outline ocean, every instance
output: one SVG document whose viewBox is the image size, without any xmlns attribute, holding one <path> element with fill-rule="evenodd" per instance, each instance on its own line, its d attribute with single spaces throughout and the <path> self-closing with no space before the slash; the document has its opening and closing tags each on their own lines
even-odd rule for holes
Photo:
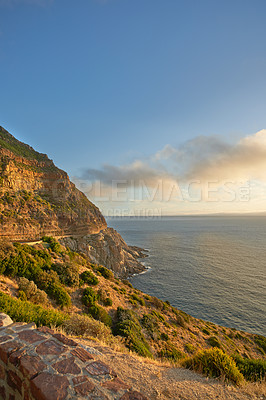
<svg viewBox="0 0 266 400">
<path fill-rule="evenodd" d="M 262 216 L 206 217 L 195 216 L 191 217 L 134 218 L 108 218 L 108 225 L 116 229 L 129 244 L 139 246 L 149 250 L 149 257 L 142 260 L 148 269 L 146 273 L 135 276 L 130 279 L 133 286 L 148 294 L 155 296 L 188 313 L 193 316 L 225 326 L 259 334 L 266 335 L 266 217 Z"/>
</svg>

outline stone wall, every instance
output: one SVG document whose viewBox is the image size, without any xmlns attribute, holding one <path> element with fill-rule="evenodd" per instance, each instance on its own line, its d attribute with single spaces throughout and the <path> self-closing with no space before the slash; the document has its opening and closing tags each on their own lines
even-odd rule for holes
<svg viewBox="0 0 266 400">
<path fill-rule="evenodd" d="M 118 377 L 114 370 L 97 358 L 98 351 L 93 348 L 81 345 L 69 338 L 46 327 L 36 328 L 35 324 L 14 323 L 6 314 L 0 314 L 0 398 L 4 400 L 68 400 L 72 399 L 115 400 L 148 400 L 145 396 L 135 390 Z"/>
</svg>

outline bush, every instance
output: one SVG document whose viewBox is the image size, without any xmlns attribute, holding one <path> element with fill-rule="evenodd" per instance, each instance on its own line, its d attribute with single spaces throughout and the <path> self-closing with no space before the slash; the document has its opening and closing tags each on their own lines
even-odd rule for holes
<svg viewBox="0 0 266 400">
<path fill-rule="evenodd" d="M 262 349 L 265 354 L 266 352 L 266 337 L 265 337 L 261 335 L 256 335 L 254 340 L 257 345 Z"/>
<path fill-rule="evenodd" d="M 27 301 L 22 301 L 18 299 L 15 299 L 8 295 L 0 291 L 0 311 L 9 315 L 14 321 L 19 322 L 34 322 L 38 327 L 43 325 L 48 326 L 57 326 L 61 325 L 64 321 L 68 319 L 67 315 L 61 312 L 53 310 L 49 310 L 39 305 L 33 304 Z"/>
<path fill-rule="evenodd" d="M 196 352 L 197 348 L 193 345 L 189 343 L 186 343 L 184 347 L 187 352 L 192 354 Z"/>
<path fill-rule="evenodd" d="M 22 290 L 21 289 L 18 293 L 18 298 L 23 301 L 27 301 L 27 297 L 24 291 Z"/>
<path fill-rule="evenodd" d="M 89 285 L 97 285 L 99 283 L 99 279 L 90 271 L 85 271 L 81 274 L 80 275 L 80 279 L 85 283 Z"/>
<path fill-rule="evenodd" d="M 36 285 L 33 281 L 29 281 L 28 279 L 24 278 L 20 278 L 18 283 L 20 291 L 19 296 L 20 300 L 29 300 L 35 303 L 39 303 L 45 305 L 49 303 L 47 296 L 47 294 L 42 290 L 38 289 Z"/>
<path fill-rule="evenodd" d="M 128 287 L 133 288 L 133 285 L 127 280 L 122 280 L 122 284 L 123 283 L 128 286 Z"/>
<path fill-rule="evenodd" d="M 168 343 L 169 344 L 166 344 L 164 348 L 158 352 L 158 356 L 161 358 L 162 358 L 170 360 L 175 361 L 175 362 L 185 357 L 185 354 L 181 351 L 174 347 L 172 344 Z"/>
<path fill-rule="evenodd" d="M 88 287 L 89 288 L 84 289 L 82 297 L 82 302 L 84 305 L 89 307 L 94 306 L 97 300 L 97 294 L 92 288 Z"/>
<path fill-rule="evenodd" d="M 239 384 L 245 379 L 237 367 L 235 362 L 232 357 L 223 352 L 222 350 L 217 348 L 212 349 L 202 350 L 192 357 L 189 358 L 184 361 L 183 364 L 186 368 L 190 368 L 203 374 L 214 378 L 218 377 L 236 384 Z"/>
<path fill-rule="evenodd" d="M 104 278 L 109 280 L 114 278 L 113 272 L 106 268 L 102 266 L 99 266 L 98 265 L 97 270 Z"/>
<path fill-rule="evenodd" d="M 144 314 L 141 320 L 141 323 L 142 325 L 146 330 L 151 339 L 156 340 L 158 339 L 160 333 L 158 328 L 158 324 L 156 318 L 151 314 Z"/>
<path fill-rule="evenodd" d="M 45 237 L 42 237 L 42 241 L 48 243 L 51 250 L 56 253 L 58 254 L 61 253 L 62 249 L 60 244 L 59 244 L 55 238 L 47 236 L 43 236 Z"/>
<path fill-rule="evenodd" d="M 49 295 L 53 298 L 55 299 L 56 303 L 62 307 L 69 307 L 71 304 L 71 299 L 68 293 L 67 292 L 61 285 L 57 284 L 52 284 L 49 290 Z"/>
<path fill-rule="evenodd" d="M 158 297 L 150 296 L 150 301 L 155 307 L 156 308 L 160 310 L 164 309 L 163 308 L 163 303 L 160 299 L 156 298 Z"/>
<path fill-rule="evenodd" d="M 106 311 L 105 309 L 95 304 L 89 307 L 88 312 L 93 318 L 100 321 L 106 325 L 111 327 L 112 325 L 112 319 Z"/>
<path fill-rule="evenodd" d="M 82 315 L 74 314 L 69 319 L 65 321 L 63 325 L 63 329 L 69 334 L 79 336 L 90 336 L 95 337 L 101 340 L 108 337 L 112 336 L 110 328 L 101 322 L 94 319 L 87 315 Z"/>
<path fill-rule="evenodd" d="M 123 337 L 127 337 L 127 347 L 142 356 L 147 357 L 154 358 L 149 348 L 149 346 L 144 337 L 141 331 L 141 327 L 136 316 L 132 311 L 128 310 L 118 307 L 117 310 L 117 322 L 114 328 L 114 333 Z"/>
<path fill-rule="evenodd" d="M 176 314 L 176 316 L 174 322 L 177 326 L 181 326 L 182 328 L 186 328 L 186 323 L 182 315 L 180 314 Z"/>
<path fill-rule="evenodd" d="M 136 294 L 132 294 L 132 296 L 131 296 L 133 300 L 137 301 L 140 305 L 145 306 L 145 300 L 141 297 Z"/>
<path fill-rule="evenodd" d="M 104 304 L 106 307 L 111 306 L 112 306 L 113 303 L 111 298 L 109 297 L 108 297 L 104 299 Z"/>
<path fill-rule="evenodd" d="M 72 264 L 53 264 L 52 268 L 58 275 L 61 283 L 67 286 L 72 287 L 78 287 L 79 285 L 79 271 L 77 266 Z"/>
<path fill-rule="evenodd" d="M 37 292 L 37 287 L 35 283 L 34 282 L 22 277 L 23 278 L 20 278 L 18 282 L 19 290 L 23 291 L 25 293 L 26 297 L 28 300 L 34 296 Z"/>
<path fill-rule="evenodd" d="M 71 299 L 67 292 L 64 288 L 60 283 L 59 278 L 56 272 L 55 271 L 51 271 L 47 272 L 42 270 L 36 278 L 36 282 L 38 287 L 44 290 L 49 296 L 55 300 L 57 304 L 63 307 L 65 306 L 67 307 L 71 305 Z"/>
<path fill-rule="evenodd" d="M 238 368 L 243 375 L 246 380 L 251 381 L 261 381 L 265 378 L 266 374 L 266 362 L 265 360 L 257 359 L 245 359 L 238 355 L 234 355 L 236 356 L 233 356 L 234 360 L 235 361 Z"/>
<path fill-rule="evenodd" d="M 210 346 L 214 347 L 221 348 L 222 346 L 218 338 L 214 336 L 213 336 L 209 338 L 208 337 L 207 341 Z"/>
<path fill-rule="evenodd" d="M 35 295 L 30 299 L 33 303 L 45 305 L 49 304 L 49 301 L 47 295 L 43 290 L 37 289 L 37 291 Z"/>
</svg>

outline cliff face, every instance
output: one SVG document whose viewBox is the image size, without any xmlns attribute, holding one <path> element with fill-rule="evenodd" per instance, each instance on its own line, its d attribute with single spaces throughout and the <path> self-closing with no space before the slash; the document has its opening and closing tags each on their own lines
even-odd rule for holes
<svg viewBox="0 0 266 400">
<path fill-rule="evenodd" d="M 126 243 L 118 233 L 112 228 L 106 228 L 98 233 L 86 236 L 82 238 L 74 237 L 66 237 L 59 240 L 63 245 L 68 247 L 77 252 L 81 252 L 87 255 L 90 259 L 92 263 L 101 264 L 115 271 L 116 275 L 123 278 L 127 277 L 136 273 L 141 273 L 145 269 L 141 263 L 136 260 L 139 258 L 147 257 L 140 248 L 129 246 Z"/>
<path fill-rule="evenodd" d="M 17 140 L 9 133 L 4 128 L 0 127 L 0 237 L 16 241 L 32 241 L 39 240 L 44 234 L 64 238 L 72 236 L 73 240 L 68 240 L 69 247 L 84 252 L 96 263 L 103 263 L 115 272 L 124 276 L 144 269 L 136 259 L 138 252 L 132 252 L 118 233 L 113 230 L 107 229 L 106 221 L 97 207 L 89 201 L 85 195 L 77 189 L 69 179 L 67 173 L 57 168 L 47 155 L 38 153 L 29 146 Z"/>
<path fill-rule="evenodd" d="M 0 235 L 13 240 L 36 240 L 45 234 L 59 236 L 70 234 L 84 234 L 96 233 L 106 228 L 106 222 L 99 210 L 70 181 L 68 175 L 63 171 L 57 168 L 47 156 L 36 152 L 30 147 L 18 141 L 4 129 L 0 127 L 0 171 L 1 175 L 0 198 L 0 210 L 1 214 L 0 229 Z"/>
</svg>

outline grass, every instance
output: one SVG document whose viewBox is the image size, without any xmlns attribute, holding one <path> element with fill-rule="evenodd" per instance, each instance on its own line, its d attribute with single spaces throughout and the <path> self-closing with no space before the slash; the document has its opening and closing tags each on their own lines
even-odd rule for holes
<svg viewBox="0 0 266 400">
<path fill-rule="evenodd" d="M 265 360 L 257 359 L 246 359 L 236 354 L 233 358 L 238 368 L 243 375 L 246 380 L 249 381 L 255 382 L 256 381 L 262 381 L 265 379 L 266 373 L 266 362 Z"/>
<path fill-rule="evenodd" d="M 45 308 L 40 305 L 35 305 L 28 301 L 23 301 L 12 297 L 0 291 L 0 311 L 10 316 L 11 319 L 16 322 L 34 322 L 38 326 L 60 326 L 65 321 L 69 318 L 68 315 L 62 312 L 49 309 Z"/>
<path fill-rule="evenodd" d="M 228 355 L 221 350 L 222 349 L 214 348 L 212 349 L 202 350 L 193 356 L 185 360 L 183 364 L 186 368 L 190 368 L 207 376 L 215 378 L 220 378 L 228 382 L 231 382 L 237 385 L 241 384 L 245 380 L 242 374 L 239 370 L 233 358 Z"/>
</svg>

